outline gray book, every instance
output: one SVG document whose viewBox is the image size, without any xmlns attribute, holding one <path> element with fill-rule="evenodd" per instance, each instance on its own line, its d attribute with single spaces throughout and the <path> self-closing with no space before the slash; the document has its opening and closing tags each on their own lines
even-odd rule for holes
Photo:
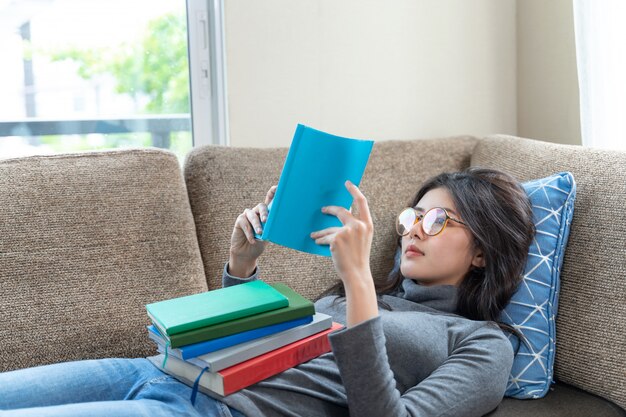
<svg viewBox="0 0 626 417">
<path fill-rule="evenodd" d="M 279 348 L 322 331 L 328 329 L 332 326 L 332 317 L 322 313 L 316 313 L 313 317 L 312 322 L 277 333 L 226 348 L 193 358 L 187 359 L 187 362 L 191 363 L 201 368 L 208 367 L 210 372 L 214 373 L 239 363 Z M 162 344 L 158 349 L 159 353 L 164 353 Z"/>
</svg>

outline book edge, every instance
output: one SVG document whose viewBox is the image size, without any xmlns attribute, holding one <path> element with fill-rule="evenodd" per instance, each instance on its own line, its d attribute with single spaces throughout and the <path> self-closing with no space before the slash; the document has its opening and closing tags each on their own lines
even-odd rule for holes
<svg viewBox="0 0 626 417">
<path fill-rule="evenodd" d="M 297 153 L 303 133 L 308 127 L 302 124 L 298 124 L 290 147 L 278 182 L 276 191 L 272 203 L 272 209 L 268 216 L 262 235 L 262 239 L 271 241 L 271 229 L 276 213 L 280 207 L 280 204 L 284 189 L 286 185 L 281 186 L 281 183 L 286 184 L 288 180 L 289 174 Z"/>
</svg>

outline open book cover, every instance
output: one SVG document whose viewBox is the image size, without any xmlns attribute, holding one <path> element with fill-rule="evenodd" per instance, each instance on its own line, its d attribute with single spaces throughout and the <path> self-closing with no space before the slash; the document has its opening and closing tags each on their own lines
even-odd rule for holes
<svg viewBox="0 0 626 417">
<path fill-rule="evenodd" d="M 336 217 L 321 213 L 322 206 L 335 205 L 349 209 L 353 198 L 345 187 L 345 181 L 349 180 L 358 186 L 366 167 L 374 142 L 370 140 L 352 139 L 333 135 L 299 124 L 294 135 L 278 184 L 274 198 L 269 207 L 269 214 L 262 235 L 255 237 L 300 251 L 325 256 L 331 256 L 329 247 L 316 244 L 310 236 L 312 232 L 335 226 L 341 227 L 341 223 Z"/>
</svg>

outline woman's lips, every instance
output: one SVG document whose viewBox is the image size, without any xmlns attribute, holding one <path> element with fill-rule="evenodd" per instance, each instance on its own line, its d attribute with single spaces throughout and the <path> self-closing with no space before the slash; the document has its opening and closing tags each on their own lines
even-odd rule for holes
<svg viewBox="0 0 626 417">
<path fill-rule="evenodd" d="M 409 257 L 413 257 L 424 256 L 424 253 L 415 246 L 413 245 L 412 245 L 408 247 L 405 252 L 405 255 Z"/>
</svg>

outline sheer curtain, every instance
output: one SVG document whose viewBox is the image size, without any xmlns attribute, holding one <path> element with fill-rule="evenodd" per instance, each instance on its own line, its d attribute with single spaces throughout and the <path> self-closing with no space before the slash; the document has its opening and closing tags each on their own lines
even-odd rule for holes
<svg viewBox="0 0 626 417">
<path fill-rule="evenodd" d="M 580 94 L 581 128 L 583 145 L 602 148 L 626 150 L 626 0 L 573 0 L 577 60 Z"/>
</svg>

